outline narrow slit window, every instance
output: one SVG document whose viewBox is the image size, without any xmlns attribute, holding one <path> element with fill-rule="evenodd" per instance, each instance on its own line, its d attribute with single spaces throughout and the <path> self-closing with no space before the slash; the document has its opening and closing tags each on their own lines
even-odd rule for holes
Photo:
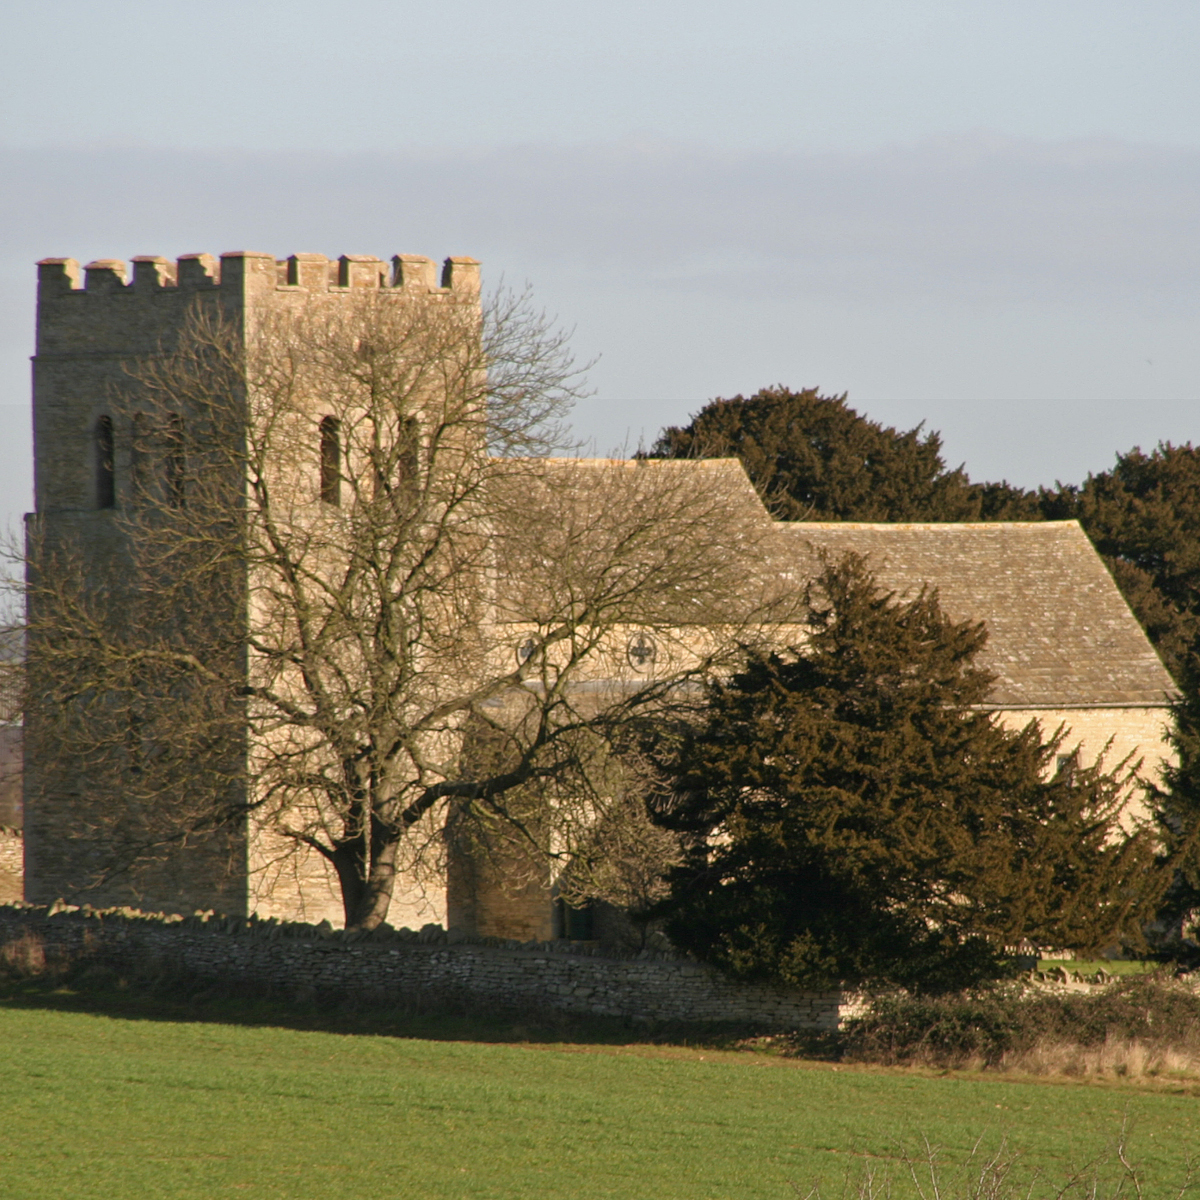
<svg viewBox="0 0 1200 1200">
<path fill-rule="evenodd" d="M 148 417 L 141 412 L 134 414 L 132 422 L 132 434 L 130 448 L 130 490 L 136 503 L 144 503 L 148 491 L 153 483 L 147 475 L 152 459 Z"/>
<path fill-rule="evenodd" d="M 164 427 L 164 481 L 167 505 L 173 508 L 183 508 L 185 501 L 185 477 L 186 465 L 183 420 L 178 414 L 170 414 L 167 418 Z"/>
<path fill-rule="evenodd" d="M 400 429 L 400 443 L 398 447 L 397 482 L 401 490 L 411 498 L 417 493 L 419 469 L 419 427 L 416 419 L 411 417 L 403 420 Z"/>
<path fill-rule="evenodd" d="M 332 416 L 325 416 L 320 423 L 320 497 L 323 502 L 336 506 L 340 504 L 341 494 L 341 451 L 340 422 Z"/>
<path fill-rule="evenodd" d="M 389 497 L 393 503 L 398 499 L 410 508 L 415 502 L 419 489 L 420 457 L 420 429 L 417 419 L 409 417 L 400 420 L 395 443 L 388 442 L 373 451 L 375 497 Z"/>
<path fill-rule="evenodd" d="M 94 437 L 96 507 L 100 509 L 110 509 L 115 507 L 114 435 L 112 417 L 102 414 L 96 421 Z"/>
</svg>

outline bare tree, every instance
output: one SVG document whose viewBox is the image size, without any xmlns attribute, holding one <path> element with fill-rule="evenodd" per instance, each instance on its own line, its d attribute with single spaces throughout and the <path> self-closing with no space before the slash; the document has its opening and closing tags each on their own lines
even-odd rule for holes
<svg viewBox="0 0 1200 1200">
<path fill-rule="evenodd" d="M 123 532 L 119 562 L 100 589 L 85 546 L 31 536 L 28 578 L 31 698 L 43 754 L 88 776 L 84 787 L 53 773 L 49 787 L 72 798 L 97 847 L 95 878 L 126 870 L 247 822 L 262 846 L 320 854 L 337 872 L 348 927 L 372 928 L 385 919 L 399 872 L 440 869 L 445 826 L 505 829 L 544 858 L 571 859 L 630 807 L 630 787 L 613 787 L 613 752 L 639 723 L 663 720 L 698 701 L 696 682 L 719 669 L 781 615 L 762 566 L 769 527 L 739 473 L 708 464 L 551 458 L 579 378 L 563 337 L 520 296 L 502 294 L 485 304 L 405 302 L 368 290 L 268 312 L 246 331 L 198 309 L 176 345 L 130 367 L 130 386 L 116 409 L 116 435 L 132 439 L 128 487 L 116 518 Z"/>
</svg>

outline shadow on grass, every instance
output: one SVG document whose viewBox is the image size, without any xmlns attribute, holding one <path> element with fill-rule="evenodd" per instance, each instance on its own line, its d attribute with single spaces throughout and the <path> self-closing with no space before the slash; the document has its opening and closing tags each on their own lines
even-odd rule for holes
<svg viewBox="0 0 1200 1200">
<path fill-rule="evenodd" d="M 129 1020 L 212 1023 L 353 1035 L 463 1042 L 595 1046 L 667 1046 L 772 1052 L 776 1039 L 757 1037 L 762 1031 L 740 1025 L 654 1023 L 626 1017 L 581 1017 L 545 1009 L 482 1012 L 467 1003 L 440 998 L 399 1002 L 376 995 L 292 993 L 251 985 L 177 976 L 132 977 L 94 964 L 58 976 L 0 977 L 0 1011 L 18 1009 L 85 1013 Z M 833 1060 L 839 1056 L 836 1035 L 816 1033 L 808 1036 L 788 1034 L 787 1055 Z"/>
</svg>

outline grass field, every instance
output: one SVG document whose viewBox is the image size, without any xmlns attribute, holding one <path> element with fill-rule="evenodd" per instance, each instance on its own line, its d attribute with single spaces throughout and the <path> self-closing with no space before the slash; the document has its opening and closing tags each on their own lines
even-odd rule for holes
<svg viewBox="0 0 1200 1200">
<path fill-rule="evenodd" d="M 24 1200 L 144 1197 L 431 1198 L 740 1198 L 791 1197 L 817 1177 L 836 1184 L 863 1154 L 887 1161 L 925 1136 L 960 1158 L 981 1135 L 990 1147 L 1005 1137 L 1029 1166 L 1054 1174 L 1105 1151 L 1127 1118 L 1133 1152 L 1146 1175 L 1146 1196 L 1174 1195 L 1164 1181 L 1182 1178 L 1185 1154 L 1200 1143 L 1200 1098 L 1183 1088 L 1035 1082 L 839 1067 L 742 1052 L 669 1046 L 475 1043 L 121 1017 L 6 1004 L 0 1005 L 0 1197 Z"/>
<path fill-rule="evenodd" d="M 1100 969 L 1111 975 L 1137 975 L 1150 974 L 1161 968 L 1161 964 L 1151 961 L 1106 959 L 1102 960 L 1066 960 L 1044 959 L 1038 961 L 1038 969 L 1044 971 L 1060 967 L 1069 973 L 1078 972 L 1083 975 L 1095 975 Z"/>
</svg>

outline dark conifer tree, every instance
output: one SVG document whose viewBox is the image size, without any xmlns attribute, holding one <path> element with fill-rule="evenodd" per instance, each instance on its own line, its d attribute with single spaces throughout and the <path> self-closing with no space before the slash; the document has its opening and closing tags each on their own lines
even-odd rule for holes
<svg viewBox="0 0 1200 1200">
<path fill-rule="evenodd" d="M 1063 738 L 1034 724 L 1012 732 L 982 709 L 992 678 L 973 663 L 987 636 L 980 624 L 953 622 L 943 615 L 934 592 L 900 604 L 877 588 L 862 559 L 852 557 L 825 568 L 810 592 L 807 639 L 792 651 L 751 657 L 741 674 L 710 686 L 705 721 L 685 734 L 663 767 L 666 783 L 655 819 L 687 837 L 690 857 L 670 878 L 670 895 L 659 910 L 675 943 L 738 977 L 809 987 L 845 983 L 899 984 L 927 991 L 961 987 L 1004 974 L 1006 950 L 1025 940 L 1089 953 L 1125 940 L 1136 942 L 1165 885 L 1149 831 L 1123 833 L 1118 820 L 1129 783 L 1128 765 L 1080 764 L 1055 772 Z"/>
<path fill-rule="evenodd" d="M 1200 909 L 1200 452 L 1191 445 L 1162 444 L 1148 454 L 1137 448 L 1118 457 L 1113 469 L 1090 475 L 1082 485 L 1057 485 L 1030 492 L 1008 483 L 973 484 L 962 469 L 948 470 L 942 458 L 940 435 L 917 428 L 904 433 L 864 418 L 848 405 L 846 396 L 822 396 L 813 388 L 797 392 L 779 387 L 707 404 L 686 426 L 665 428 L 649 453 L 659 457 L 738 456 L 773 515 L 784 520 L 930 521 L 1077 519 L 1097 547 L 1125 598 L 1181 688 L 1171 735 L 1179 764 L 1167 773 L 1158 792 L 1163 836 L 1162 853 L 1180 866 L 1161 919 L 1175 927 L 1188 911 Z"/>
<path fill-rule="evenodd" d="M 1166 772 L 1157 798 L 1162 822 L 1163 852 L 1177 870 L 1160 917 L 1167 928 L 1176 931 L 1200 910 L 1200 452 L 1189 443 L 1178 446 L 1164 442 L 1147 455 L 1138 448 L 1119 456 L 1112 470 L 1090 475 L 1080 487 L 1062 487 L 1041 494 L 1047 517 L 1077 517 L 1108 564 L 1125 597 L 1180 686 L 1170 738 L 1177 760 Z M 1167 943 L 1171 953 L 1180 947 Z"/>
<path fill-rule="evenodd" d="M 1176 703 L 1170 739 L 1176 760 L 1166 768 L 1156 799 L 1160 819 L 1164 859 L 1172 869 L 1172 880 L 1159 913 L 1160 933 L 1166 935 L 1161 947 L 1170 957 L 1199 958 L 1197 919 L 1200 914 L 1200 677 L 1195 656 L 1190 656 L 1181 670 L 1181 693 Z"/>
<path fill-rule="evenodd" d="M 707 404 L 686 426 L 664 428 L 647 457 L 739 457 L 772 515 L 784 520 L 949 521 L 1039 518 L 1037 496 L 1005 483 L 972 485 L 961 467 L 949 471 L 941 455 L 941 435 L 917 427 L 903 433 L 863 417 L 848 405 L 846 396 L 821 396 L 815 388 L 793 391 L 781 386 L 762 390 L 749 398 L 717 399 Z"/>
<path fill-rule="evenodd" d="M 1166 442 L 1147 455 L 1137 448 L 1119 456 L 1112 470 L 1090 475 L 1080 487 L 1064 486 L 1042 492 L 1041 507 L 1048 518 L 1077 518 L 1108 563 L 1123 593 L 1154 642 L 1167 667 L 1178 676 L 1200 648 L 1200 452 L 1189 444 L 1178 447 Z"/>
</svg>

